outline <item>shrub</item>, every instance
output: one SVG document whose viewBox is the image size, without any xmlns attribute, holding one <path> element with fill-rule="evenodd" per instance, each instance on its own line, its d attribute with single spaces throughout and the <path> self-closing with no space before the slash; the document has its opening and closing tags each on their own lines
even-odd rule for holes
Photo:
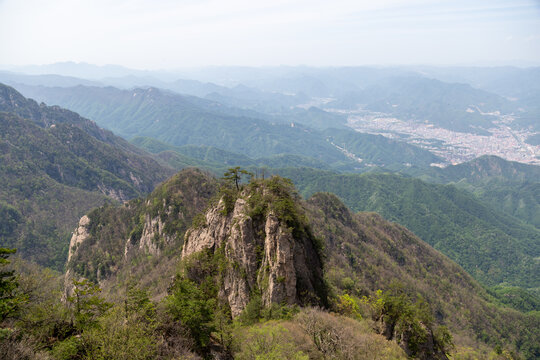
<svg viewBox="0 0 540 360">
<path fill-rule="evenodd" d="M 290 338 L 289 331 L 280 324 L 275 322 L 270 322 L 253 326 L 237 336 L 237 351 L 235 354 L 235 359 L 244 360 L 275 360 L 282 359 L 307 360 L 310 358 L 301 351 L 297 349 L 292 339 Z"/>
<path fill-rule="evenodd" d="M 406 356 L 400 348 L 395 343 L 387 341 L 381 336 L 372 333 L 367 323 L 340 316 L 336 316 L 315 308 L 308 308 L 299 313 L 295 319 L 308 337 L 322 359 L 364 360 L 363 359 L 377 360 L 388 359 L 406 359 Z"/>
<path fill-rule="evenodd" d="M 166 302 L 168 311 L 174 320 L 178 320 L 189 329 L 191 336 L 196 340 L 196 345 L 200 348 L 207 346 L 209 342 L 211 333 L 215 330 L 213 326 L 214 314 L 213 312 L 217 301 L 213 298 L 208 298 L 200 288 L 195 283 L 188 279 L 180 278 L 176 280 L 171 293 L 167 298 Z"/>
</svg>

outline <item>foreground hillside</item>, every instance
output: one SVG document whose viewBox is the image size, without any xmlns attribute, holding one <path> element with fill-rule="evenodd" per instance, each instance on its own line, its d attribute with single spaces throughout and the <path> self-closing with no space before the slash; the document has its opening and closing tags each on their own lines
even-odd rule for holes
<svg viewBox="0 0 540 360">
<path fill-rule="evenodd" d="M 18 248 L 21 255 L 42 264 L 61 269 L 67 252 L 69 233 L 79 217 L 90 209 L 106 202 L 123 201 L 150 192 L 154 186 L 171 174 L 171 170 L 159 164 L 147 154 L 109 132 L 99 128 L 92 122 L 64 109 L 40 105 L 23 97 L 12 88 L 0 85 L 0 120 L 0 160 L 0 184 L 0 232 L 3 246 Z"/>
<path fill-rule="evenodd" d="M 308 213 L 316 235 L 325 239 L 328 262 L 326 266 L 330 283 L 336 287 L 338 293 L 353 294 L 360 297 L 371 294 L 378 289 L 386 291 L 395 291 L 396 286 L 402 292 L 418 300 L 422 299 L 429 305 L 422 311 L 432 315 L 437 323 L 446 325 L 452 332 L 457 349 L 480 348 L 483 342 L 493 345 L 500 342 L 515 345 L 527 343 L 520 350 L 528 356 L 536 357 L 539 350 L 536 345 L 540 320 L 536 314 L 525 315 L 510 309 L 499 308 L 492 303 L 493 299 L 486 292 L 474 279 L 455 263 L 425 243 L 404 227 L 387 221 L 375 213 L 361 213 L 353 214 L 335 195 L 326 193 L 317 193 L 308 200 Z"/>
<path fill-rule="evenodd" d="M 67 290 L 77 292 L 81 285 L 73 281 L 83 277 L 100 284 L 108 301 L 124 303 L 134 285 L 147 290 L 146 296 L 167 309 L 158 322 L 170 317 L 180 323 L 183 330 L 163 324 L 149 330 L 143 339 L 165 336 L 159 346 L 182 348 L 210 358 L 218 352 L 239 355 L 246 351 L 242 344 L 268 337 L 280 342 L 287 354 L 307 355 L 311 358 L 326 358 L 321 346 L 305 338 L 308 324 L 336 327 L 339 322 L 343 337 L 355 339 L 357 348 L 349 358 L 342 353 L 335 358 L 360 359 L 401 357 L 392 344 L 399 344 L 408 355 L 420 358 L 445 358 L 445 352 L 482 358 L 497 346 L 497 353 L 518 352 L 530 360 L 538 354 L 538 318 L 533 314 L 525 315 L 516 311 L 497 307 L 483 288 L 457 265 L 424 243 L 403 227 L 388 222 L 375 214 L 353 214 L 332 194 L 317 194 L 306 202 L 298 198 L 289 182 L 277 177 L 267 180 L 255 179 L 247 186 L 221 185 L 212 177 L 195 170 L 184 170 L 159 187 L 145 199 L 131 201 L 121 206 L 107 206 L 93 211 L 83 218 L 72 239 L 66 278 Z M 296 315 L 296 305 L 317 304 L 338 314 L 302 310 Z M 176 345 L 171 344 L 173 334 L 178 337 Z M 223 337 L 235 329 L 233 338 Z M 454 340 L 446 335 L 447 327 Z M 321 284 L 321 271 L 326 280 Z M 388 304 L 380 309 L 377 304 Z M 78 342 L 68 337 L 65 341 Z"/>
</svg>

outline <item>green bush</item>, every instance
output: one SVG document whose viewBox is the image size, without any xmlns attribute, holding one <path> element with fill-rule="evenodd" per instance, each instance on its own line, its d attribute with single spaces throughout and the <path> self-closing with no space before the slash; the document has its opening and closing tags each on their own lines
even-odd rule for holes
<svg viewBox="0 0 540 360">
<path fill-rule="evenodd" d="M 297 349 L 289 335 L 288 330 L 278 323 L 272 322 L 267 323 L 253 326 L 237 337 L 237 346 L 238 350 L 235 354 L 235 358 L 241 360 L 279 360 L 283 359 L 304 360 L 308 360 L 310 357 Z"/>
<path fill-rule="evenodd" d="M 214 311 L 216 304 L 216 299 L 207 297 L 205 293 L 193 282 L 187 279 L 177 279 L 174 284 L 171 293 L 167 298 L 166 303 L 168 311 L 175 320 L 179 320 L 182 324 L 188 328 L 198 347 L 203 348 L 209 344 L 210 336 L 215 329 L 213 324 L 214 316 Z"/>
</svg>

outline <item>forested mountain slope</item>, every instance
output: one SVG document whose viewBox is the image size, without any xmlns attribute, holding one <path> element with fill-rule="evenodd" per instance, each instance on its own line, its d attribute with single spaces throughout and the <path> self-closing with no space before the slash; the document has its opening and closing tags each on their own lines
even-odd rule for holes
<svg viewBox="0 0 540 360">
<path fill-rule="evenodd" d="M 490 207 L 477 200 L 474 196 L 451 185 L 428 184 L 419 180 L 391 174 L 338 174 L 316 170 L 287 169 L 276 171 L 281 175 L 291 178 L 305 197 L 319 191 L 330 191 L 336 194 L 354 211 L 375 211 L 387 219 L 397 222 L 405 226 L 425 241 L 455 261 L 477 279 L 486 284 L 506 283 L 537 289 L 540 280 L 537 275 L 540 270 L 537 258 L 540 251 L 540 231 Z"/>
<path fill-rule="evenodd" d="M 128 90 L 79 86 L 72 88 L 53 88 L 42 92 L 42 98 L 46 100 L 74 110 L 96 121 L 103 126 L 128 139 L 137 136 L 148 136 L 172 145 L 178 146 L 188 144 L 213 146 L 253 157 L 266 156 L 285 153 L 307 156 L 330 162 L 348 161 L 339 150 L 328 144 L 320 134 L 307 128 L 283 123 L 272 123 L 253 117 L 246 117 L 239 109 L 240 115 L 231 114 L 224 105 L 206 100 L 165 92 L 155 88 Z"/>
<path fill-rule="evenodd" d="M 329 141 L 338 146 L 346 150 L 362 161 L 363 165 L 377 166 L 387 168 L 393 170 L 405 169 L 410 166 L 419 167 L 423 169 L 429 168 L 432 163 L 439 163 L 443 160 L 427 150 L 402 142 L 379 135 L 375 135 L 362 133 L 348 129 L 328 129 L 323 132 Z"/>
<path fill-rule="evenodd" d="M 153 190 L 154 186 L 173 173 L 170 169 L 159 164 L 147 154 L 109 132 L 99 128 L 92 122 L 68 110 L 40 105 L 23 97 L 12 88 L 0 86 L 0 107 L 4 112 L 0 112 L 0 138 L 1 158 L 0 175 L 1 182 L 0 201 L 4 215 L 0 220 L 2 231 L 2 246 L 17 247 L 22 256 L 33 259 L 39 263 L 61 268 L 67 251 L 68 235 L 81 214 L 106 201 L 127 200 Z"/>
<path fill-rule="evenodd" d="M 424 300 L 427 305 L 421 313 L 433 316 L 435 323 L 447 325 L 453 335 L 457 350 L 469 347 L 480 349 L 483 342 L 493 345 L 499 342 L 516 345 L 526 357 L 533 358 L 540 353 L 540 349 L 537 345 L 539 322 L 538 316 L 533 313 L 525 315 L 514 310 L 494 307 L 493 300 L 477 282 L 458 265 L 428 245 L 401 225 L 389 222 L 377 214 L 361 212 L 354 214 L 333 194 L 325 193 L 317 193 L 307 200 L 308 215 L 316 235 L 325 239 L 325 250 L 328 260 L 326 267 L 329 280 L 340 292 L 362 296 L 372 293 L 378 289 L 391 292 L 404 293 L 413 298 Z"/>
<path fill-rule="evenodd" d="M 468 162 L 456 165 L 451 165 L 442 169 L 438 168 L 425 169 L 407 169 L 403 171 L 429 182 L 446 184 L 451 183 L 474 194 L 481 200 L 495 208 L 501 210 L 526 222 L 540 228 L 540 167 L 506 160 L 496 156 L 483 156 Z"/>
</svg>

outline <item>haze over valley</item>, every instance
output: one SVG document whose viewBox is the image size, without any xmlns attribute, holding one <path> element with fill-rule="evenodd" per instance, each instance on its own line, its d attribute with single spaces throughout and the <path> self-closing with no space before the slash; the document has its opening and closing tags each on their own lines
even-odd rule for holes
<svg viewBox="0 0 540 360">
<path fill-rule="evenodd" d="M 115 70 L 120 74 L 129 74 L 122 77 L 97 78 L 100 72 L 107 74 L 106 68 L 80 65 L 93 75 L 90 79 L 45 75 L 27 75 L 10 72 L 0 73 L 0 80 L 19 88 L 24 94 L 39 101 L 64 106 L 96 120 L 101 125 L 116 131 L 124 131 L 102 119 L 84 103 L 85 91 L 96 94 L 96 89 L 78 88 L 75 92 L 68 89 L 73 86 L 114 86 L 122 89 L 155 87 L 181 94 L 201 97 L 227 107 L 241 115 L 293 125 L 297 123 L 320 129 L 335 127 L 348 127 L 362 133 L 378 134 L 427 149 L 442 160 L 436 166 L 462 163 L 483 155 L 496 155 L 508 160 L 539 165 L 540 145 L 532 140 L 540 133 L 536 122 L 529 120 L 537 116 L 537 104 L 523 98 L 510 98 L 503 92 L 498 93 L 475 87 L 472 79 L 469 84 L 444 82 L 407 68 L 296 68 L 292 67 L 263 69 L 249 68 L 244 69 L 256 75 L 257 81 L 233 77 L 239 70 L 235 68 L 212 69 L 218 79 L 228 79 L 227 85 L 198 81 L 197 76 L 202 70 L 182 74 L 187 80 L 174 73 L 167 74 L 175 81 L 162 81 L 164 73 L 144 72 L 144 77 L 137 71 L 119 67 Z M 538 78 L 537 69 L 497 68 L 483 68 L 494 81 L 512 76 Z M 69 63 L 53 65 L 63 74 L 71 74 L 77 66 Z M 123 133 L 128 139 L 134 135 L 146 136 L 140 132 Z M 353 154 L 350 150 L 336 144 L 341 150 Z M 461 72 L 466 75 L 470 68 L 462 68 Z M 446 68 L 457 73 L 460 69 Z M 529 91 L 524 84 L 522 93 Z M 41 71 L 46 73 L 49 68 L 43 67 Z M 376 165 L 366 161 L 363 165 Z M 252 111 L 242 113 L 239 109 Z M 138 96 L 136 90 L 131 96 Z"/>
</svg>

